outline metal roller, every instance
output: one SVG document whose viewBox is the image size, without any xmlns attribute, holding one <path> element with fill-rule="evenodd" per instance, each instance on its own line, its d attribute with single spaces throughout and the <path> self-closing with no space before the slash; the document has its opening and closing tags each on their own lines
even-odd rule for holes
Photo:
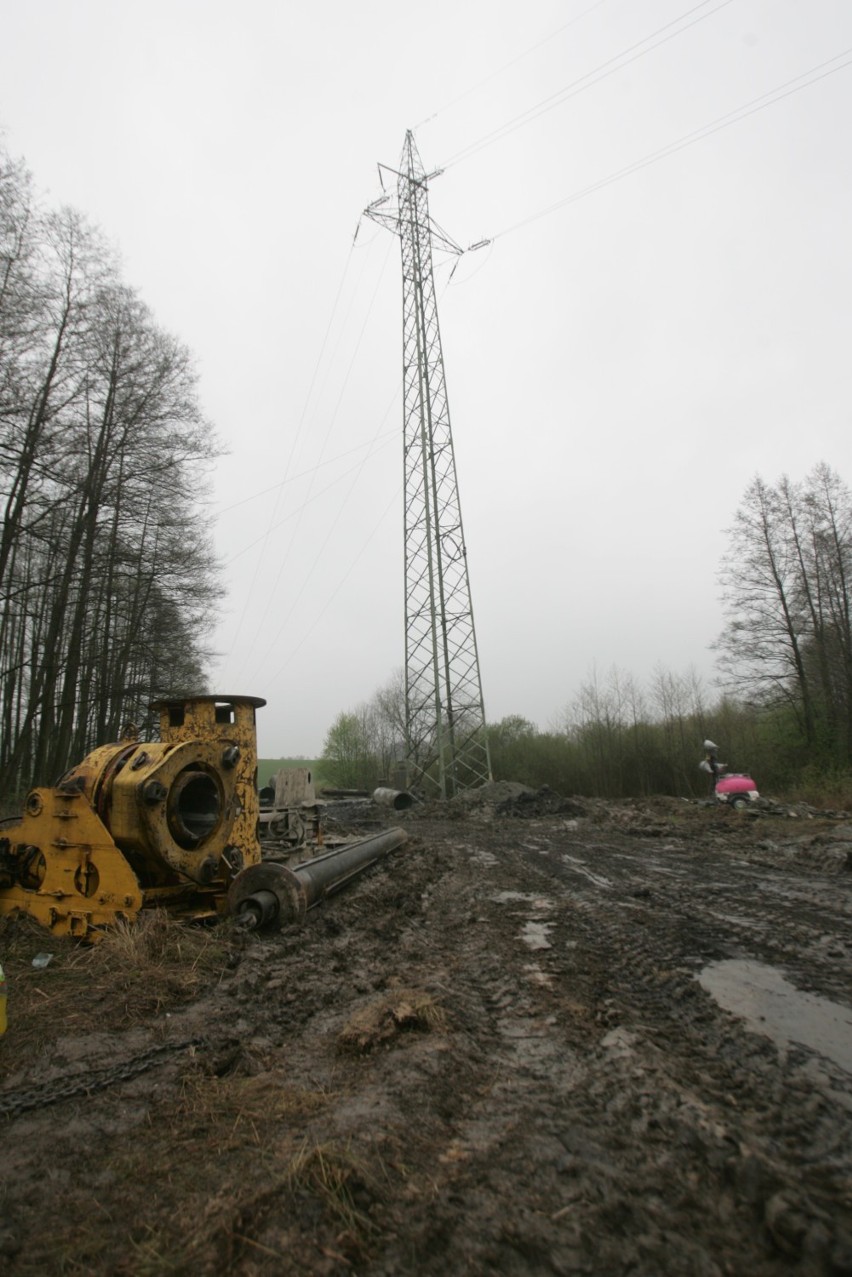
<svg viewBox="0 0 852 1277">
<path fill-rule="evenodd" d="M 296 866 L 291 869 L 271 862 L 250 866 L 237 876 L 228 892 L 229 913 L 241 924 L 251 929 L 277 930 L 290 923 L 301 924 L 307 911 L 325 897 L 339 890 L 355 877 L 382 857 L 401 846 L 407 839 L 406 831 L 396 828 L 326 853 Z"/>
</svg>

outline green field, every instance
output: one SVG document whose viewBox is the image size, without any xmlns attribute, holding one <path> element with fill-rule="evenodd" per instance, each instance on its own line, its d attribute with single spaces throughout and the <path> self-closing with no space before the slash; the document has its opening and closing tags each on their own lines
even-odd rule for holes
<svg viewBox="0 0 852 1277">
<path fill-rule="evenodd" d="M 262 787 L 268 784 L 270 778 L 282 768 L 309 768 L 312 773 L 314 782 L 317 787 L 323 783 L 321 772 L 322 760 L 290 758 L 281 758 L 277 759 L 258 759 L 258 785 Z"/>
</svg>

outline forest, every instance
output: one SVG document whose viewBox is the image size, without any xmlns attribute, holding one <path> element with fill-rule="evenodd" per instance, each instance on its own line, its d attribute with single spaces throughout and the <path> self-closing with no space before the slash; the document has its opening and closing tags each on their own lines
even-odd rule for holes
<svg viewBox="0 0 852 1277">
<path fill-rule="evenodd" d="M 35 783 L 53 783 L 66 767 L 98 743 L 117 738 L 128 721 L 145 728 L 150 698 L 180 689 L 204 687 L 205 636 L 219 590 L 204 505 L 206 469 L 218 451 L 212 429 L 201 413 L 192 357 L 182 344 L 159 327 L 138 294 L 123 281 L 115 253 L 99 231 L 74 209 L 44 210 L 24 164 L 0 150 L 0 704 L 0 792 L 7 802 Z"/>
<path fill-rule="evenodd" d="M 682 674 L 658 668 L 646 687 L 618 669 L 586 678 L 575 697 L 545 730 L 518 714 L 488 725 L 488 744 L 494 777 L 561 792 L 614 798 L 654 794 L 710 796 L 708 777 L 698 769 L 705 738 L 716 741 L 730 770 L 751 773 L 761 791 L 836 806 L 852 806 L 852 496 L 839 474 L 821 462 L 802 481 L 753 479 L 733 517 L 718 584 L 725 624 L 716 643 L 718 679 L 711 689 L 691 669 Z M 401 671 L 364 704 L 340 714 L 329 729 L 324 746 L 323 776 L 338 786 L 366 788 L 388 779 L 405 750 L 405 681 Z"/>
</svg>

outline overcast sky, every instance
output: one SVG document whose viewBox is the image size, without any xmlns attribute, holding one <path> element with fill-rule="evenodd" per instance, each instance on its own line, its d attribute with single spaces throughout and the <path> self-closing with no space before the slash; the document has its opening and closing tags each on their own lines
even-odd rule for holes
<svg viewBox="0 0 852 1277">
<path fill-rule="evenodd" d="M 396 166 L 409 127 L 430 172 L 431 215 L 463 248 L 489 238 L 488 247 L 436 260 L 440 318 L 487 717 L 521 714 L 547 728 L 590 676 L 616 667 L 646 682 L 656 666 L 714 677 L 712 643 L 724 625 L 717 572 L 735 509 L 753 475 L 799 478 L 824 459 L 849 482 L 852 404 L 852 66 L 852 4 L 847 0 L 502 0 L 310 0 L 0 0 L 0 122 L 8 150 L 25 158 L 48 205 L 71 204 L 88 214 L 120 249 L 126 274 L 162 324 L 197 353 L 203 405 L 227 454 L 215 465 L 211 509 L 228 592 L 216 625 L 213 691 L 261 695 L 261 755 L 316 755 L 336 714 L 369 698 L 403 663 L 401 277 L 398 239 L 358 219 L 380 190 L 376 161 Z"/>
</svg>

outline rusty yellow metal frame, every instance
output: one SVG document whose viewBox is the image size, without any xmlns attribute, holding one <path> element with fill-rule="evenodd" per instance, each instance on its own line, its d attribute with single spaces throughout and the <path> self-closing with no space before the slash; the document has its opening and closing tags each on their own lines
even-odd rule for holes
<svg viewBox="0 0 852 1277">
<path fill-rule="evenodd" d="M 164 904 L 202 916 L 214 916 L 225 908 L 228 886 L 239 871 L 260 861 L 255 710 L 266 702 L 254 697 L 197 696 L 158 702 L 151 706 L 160 713 L 161 741 L 141 743 L 133 737 L 96 749 L 52 787 L 30 792 L 22 818 L 0 834 L 0 915 L 25 912 L 56 933 L 97 939 L 99 930 L 124 918 L 132 920 L 143 906 Z"/>
<path fill-rule="evenodd" d="M 22 882 L 0 891 L 0 915 L 19 911 L 30 916 L 59 935 L 86 936 L 92 929 L 135 917 L 143 905 L 143 895 L 138 880 L 110 834 L 81 792 L 63 792 L 58 789 L 34 789 L 27 798 L 26 810 L 19 824 L 7 832 L 18 846 L 22 864 Z"/>
</svg>

